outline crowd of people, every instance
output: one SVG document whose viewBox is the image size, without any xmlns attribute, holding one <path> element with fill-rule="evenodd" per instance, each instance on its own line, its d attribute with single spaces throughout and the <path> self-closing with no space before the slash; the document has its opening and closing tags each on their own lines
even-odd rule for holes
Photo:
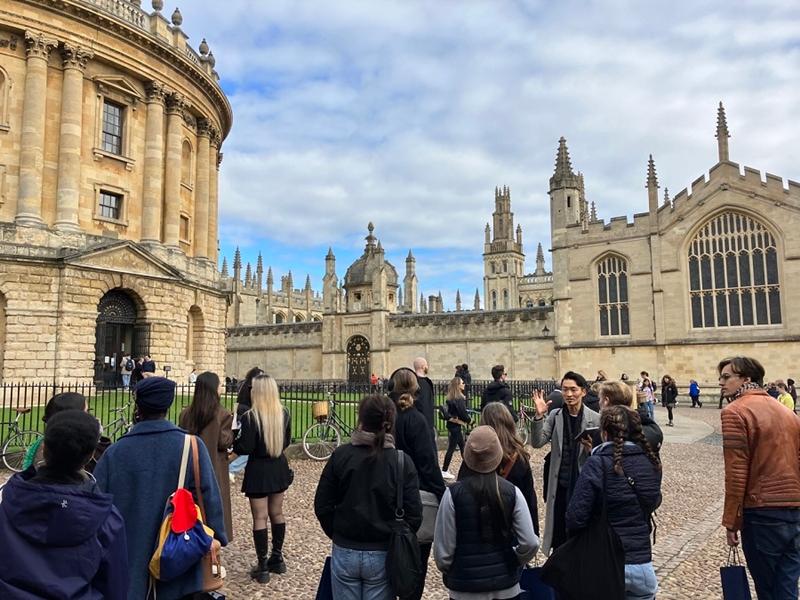
<svg viewBox="0 0 800 600">
<path fill-rule="evenodd" d="M 480 413 L 468 411 L 468 365 L 459 365 L 439 411 L 427 360 L 417 357 L 410 368 L 398 368 L 381 386 L 358 402 L 357 425 L 348 443 L 337 448 L 323 469 L 314 497 L 314 514 L 331 542 L 330 583 L 335 600 L 397 598 L 398 578 L 407 578 L 400 600 L 422 599 L 431 555 L 452 600 L 505 600 L 520 597 L 523 569 L 539 551 L 554 565 L 569 559 L 573 540 L 586 535 L 601 513 L 617 541 L 625 599 L 655 599 L 658 584 L 652 560 L 653 515 L 661 503 L 663 433 L 653 417 L 656 385 L 645 371 L 637 382 L 609 379 L 602 370 L 591 384 L 581 373 L 566 371 L 553 394 L 535 391 L 531 398 L 530 445 L 548 448 L 543 477 L 544 527 L 540 532 L 540 506 L 528 448 L 519 435 L 517 417 L 503 364 L 491 368 L 493 382 L 482 392 Z M 57 394 L 46 405 L 44 440 L 29 452 L 24 470 L 0 488 L 0 543 L 6 552 L 0 576 L 0 598 L 197 598 L 222 571 L 204 559 L 192 562 L 168 578 L 152 566 L 167 515 L 183 521 L 177 489 L 186 488 L 198 507 L 195 511 L 210 535 L 208 553 L 228 544 L 243 525 L 232 520 L 230 474 L 244 471 L 239 490 L 248 498 L 252 515 L 251 531 L 255 560 L 249 576 L 260 585 L 294 567 L 285 560 L 286 519 L 282 504 L 294 476 L 285 452 L 291 441 L 291 413 L 282 403 L 277 382 L 257 367 L 248 372 L 238 391 L 236 411 L 228 411 L 219 400 L 224 384 L 214 372 L 197 374 L 192 403 L 181 411 L 177 425 L 165 418 L 175 398 L 175 382 L 151 374 L 135 385 L 135 426 L 111 445 L 79 393 Z M 734 357 L 718 363 L 721 394 L 730 401 L 721 414 L 726 481 L 723 521 L 730 546 L 742 545 L 760 599 L 797 597 L 800 562 L 800 423 L 794 412 L 793 383 L 764 384 L 764 367 L 754 358 Z M 409 555 L 418 567 L 397 575 L 388 559 L 400 523 L 416 537 Z M 673 378 L 661 378 L 661 398 L 671 426 L 679 392 Z M 447 421 L 448 446 L 440 469 L 434 422 L 437 413 Z M 579 577 L 565 582 L 552 575 L 548 582 L 565 598 L 581 597 Z M 447 472 L 456 449 L 463 457 L 457 477 Z M 691 404 L 701 406 L 699 385 L 690 382 Z M 473 417 L 481 422 L 465 436 Z"/>
</svg>

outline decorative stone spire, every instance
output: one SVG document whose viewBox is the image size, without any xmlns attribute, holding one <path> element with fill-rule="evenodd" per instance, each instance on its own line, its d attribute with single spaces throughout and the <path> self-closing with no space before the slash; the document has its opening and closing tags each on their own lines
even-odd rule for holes
<svg viewBox="0 0 800 600">
<path fill-rule="evenodd" d="M 556 188 L 563 187 L 579 188 L 579 181 L 572 168 L 570 157 L 565 138 L 562 136 L 559 140 L 559 147 L 558 147 L 554 173 L 550 180 L 550 186 L 551 190 Z"/>
<path fill-rule="evenodd" d="M 460 294 L 460 290 L 457 289 L 455 300 L 455 309 L 457 312 L 461 312 L 462 310 L 461 298 Z"/>
<path fill-rule="evenodd" d="M 176 7 L 172 15 L 171 16 L 171 20 L 172 24 L 176 27 L 180 27 L 183 22 L 183 18 L 179 8 Z"/>
<path fill-rule="evenodd" d="M 335 256 L 332 250 L 332 247 L 329 246 L 329 248 L 328 252 L 326 256 L 326 260 L 335 259 Z"/>
<path fill-rule="evenodd" d="M 397 306 L 400 307 L 404 306 L 403 299 L 403 294 L 402 287 L 398 286 L 397 293 Z"/>
<path fill-rule="evenodd" d="M 380 240 L 377 241 L 376 251 L 379 253 L 383 253 L 383 248 Z"/>
<path fill-rule="evenodd" d="M 293 291 L 293 276 L 291 270 L 289 270 L 286 280 L 288 289 L 290 293 Z"/>
<path fill-rule="evenodd" d="M 311 285 L 310 274 L 307 274 L 304 290 L 307 291 L 311 291 Z"/>
<path fill-rule="evenodd" d="M 233 264 L 233 273 L 234 279 L 238 282 L 241 278 L 241 270 L 242 264 L 240 251 L 237 245 L 235 252 Z"/>
<path fill-rule="evenodd" d="M 652 154 L 649 155 L 648 165 L 647 182 L 646 186 L 648 189 L 655 188 L 659 188 L 654 160 Z"/>
<path fill-rule="evenodd" d="M 245 287 L 251 287 L 252 283 L 252 273 L 251 266 L 250 262 L 247 262 L 246 266 L 245 275 Z"/>
<path fill-rule="evenodd" d="M 438 292 L 437 301 L 437 312 L 443 312 L 443 297 L 441 291 Z"/>
<path fill-rule="evenodd" d="M 228 277 L 229 275 L 228 270 L 228 266 L 226 257 L 223 257 L 223 260 L 221 270 L 221 276 L 224 277 Z"/>
<path fill-rule="evenodd" d="M 658 197 L 658 188 L 659 188 L 654 160 L 653 160 L 652 153 L 649 157 L 648 166 L 647 184 L 648 196 L 648 205 L 650 217 L 651 228 L 655 227 L 657 223 Z"/>
<path fill-rule="evenodd" d="M 516 243 L 520 245 L 521 247 L 522 243 L 522 229 L 520 224 L 518 224 L 516 230 Z"/>
<path fill-rule="evenodd" d="M 590 220 L 594 222 L 598 220 L 596 210 L 596 206 L 594 201 L 592 201 L 590 205 Z"/>
<path fill-rule="evenodd" d="M 368 235 L 365 239 L 367 242 L 365 250 L 370 253 L 375 247 L 376 238 L 373 234 L 375 228 L 372 222 L 368 222 Z"/>
<path fill-rule="evenodd" d="M 272 287 L 274 283 L 273 273 L 271 267 L 272 266 L 268 267 L 267 277 L 266 281 L 267 281 L 268 288 L 272 288 Z"/>
<path fill-rule="evenodd" d="M 730 138 L 730 134 L 728 128 L 724 106 L 720 100 L 717 115 L 717 128 L 716 135 L 718 143 L 718 150 L 719 162 L 729 161 L 729 149 L 728 138 Z"/>
<path fill-rule="evenodd" d="M 479 311 L 480 309 L 480 299 L 479 290 L 476 288 L 474 299 L 474 305 L 473 307 L 475 311 Z"/>
<path fill-rule="evenodd" d="M 257 273 L 263 273 L 263 258 L 261 252 L 259 252 L 257 258 L 256 274 Z"/>
<path fill-rule="evenodd" d="M 486 245 L 491 243 L 491 229 L 489 223 L 486 223 L 485 230 L 485 241 Z"/>
<path fill-rule="evenodd" d="M 671 202 L 668 189 L 669 188 L 665 187 L 664 196 L 663 206 L 671 206 Z"/>
<path fill-rule="evenodd" d="M 420 296 L 420 312 L 423 313 L 427 313 L 427 303 L 423 293 L 421 293 Z"/>
<path fill-rule="evenodd" d="M 537 247 L 536 264 L 536 269 L 534 273 L 535 276 L 543 276 L 546 274 L 545 267 L 545 261 L 542 246 L 540 242 Z"/>
<path fill-rule="evenodd" d="M 163 9 L 164 5 L 164 4 L 163 0 L 152 0 L 152 7 L 155 12 L 158 13 Z"/>
<path fill-rule="evenodd" d="M 205 38 L 203 38 L 198 48 L 200 55 L 204 57 L 207 56 L 207 55 L 209 51 L 209 47 L 207 42 Z"/>
</svg>

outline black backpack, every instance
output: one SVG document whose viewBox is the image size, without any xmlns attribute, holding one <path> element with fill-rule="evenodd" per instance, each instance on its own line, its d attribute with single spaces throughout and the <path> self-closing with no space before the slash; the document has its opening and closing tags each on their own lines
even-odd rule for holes
<svg viewBox="0 0 800 600">
<path fill-rule="evenodd" d="M 134 364 L 132 360 L 132 359 L 129 358 L 126 362 L 125 365 L 125 370 L 130 371 L 132 371 L 134 368 Z"/>
<path fill-rule="evenodd" d="M 437 409 L 440 419 L 446 422 L 451 418 L 449 412 L 449 407 L 446 405 L 437 405 Z"/>
<path fill-rule="evenodd" d="M 404 477 L 404 452 L 397 450 L 395 519 L 390 522 L 391 534 L 385 561 L 387 578 L 394 595 L 404 597 L 414 593 L 422 576 L 421 560 L 418 540 L 415 534 L 404 519 L 403 499 Z"/>
</svg>

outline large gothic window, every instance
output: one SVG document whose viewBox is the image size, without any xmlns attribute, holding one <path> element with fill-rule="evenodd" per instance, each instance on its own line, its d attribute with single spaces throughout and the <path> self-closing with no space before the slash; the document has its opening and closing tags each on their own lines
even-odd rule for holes
<svg viewBox="0 0 800 600">
<path fill-rule="evenodd" d="M 598 299 L 600 326 L 600 336 L 626 335 L 630 333 L 629 321 L 627 261 L 619 256 L 611 255 L 600 261 L 597 266 L 598 286 Z"/>
<path fill-rule="evenodd" d="M 781 310 L 777 251 L 774 237 L 763 224 L 741 213 L 727 212 L 712 218 L 702 227 L 690 244 L 688 253 L 689 283 L 693 328 L 728 327 L 781 324 Z"/>
</svg>

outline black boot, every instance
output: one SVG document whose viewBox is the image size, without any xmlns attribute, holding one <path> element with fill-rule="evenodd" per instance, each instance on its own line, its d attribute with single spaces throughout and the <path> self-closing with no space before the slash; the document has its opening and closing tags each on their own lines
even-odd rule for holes
<svg viewBox="0 0 800 600">
<path fill-rule="evenodd" d="M 258 563 L 250 570 L 250 576 L 259 583 L 267 583 L 270 578 L 269 571 L 267 567 L 268 553 L 269 544 L 268 543 L 268 529 L 253 530 L 253 539 Z"/>
<path fill-rule="evenodd" d="M 281 574 L 285 573 L 287 569 L 283 556 L 282 549 L 285 537 L 286 527 L 286 523 L 276 524 L 271 524 L 272 536 L 272 552 L 267 562 L 267 567 L 270 572 Z"/>
</svg>

